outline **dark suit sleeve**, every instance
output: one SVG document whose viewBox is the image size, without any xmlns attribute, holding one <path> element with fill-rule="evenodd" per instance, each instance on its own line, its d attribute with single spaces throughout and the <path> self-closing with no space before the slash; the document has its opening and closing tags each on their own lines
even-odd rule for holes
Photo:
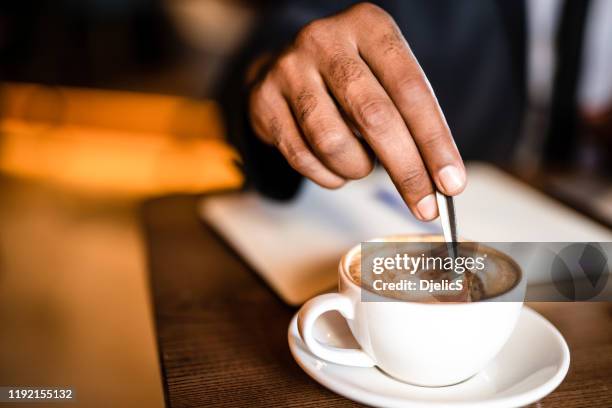
<svg viewBox="0 0 612 408">
<path fill-rule="evenodd" d="M 276 2 L 265 9 L 251 38 L 228 66 L 228 73 L 217 90 L 216 95 L 222 106 L 225 124 L 229 140 L 237 149 L 241 156 L 243 169 L 247 183 L 268 197 L 279 199 L 289 199 L 295 195 L 301 183 L 302 176 L 290 167 L 284 158 L 274 147 L 266 145 L 255 136 L 248 119 L 248 90 L 244 82 L 246 69 L 256 57 L 266 52 L 277 52 L 287 45 L 303 25 L 315 19 L 338 12 L 354 2 L 348 1 L 299 1 Z"/>
</svg>

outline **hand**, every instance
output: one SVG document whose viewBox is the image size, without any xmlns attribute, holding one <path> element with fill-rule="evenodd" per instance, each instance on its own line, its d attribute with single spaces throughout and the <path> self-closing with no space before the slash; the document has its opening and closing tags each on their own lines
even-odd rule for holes
<svg viewBox="0 0 612 408">
<path fill-rule="evenodd" d="M 438 214 L 433 185 L 446 195 L 456 195 L 464 189 L 466 182 L 465 168 L 441 109 L 426 77 L 393 19 L 382 8 L 363 2 L 339 14 L 312 22 L 301 30 L 294 41 L 266 70 L 252 89 L 249 102 L 251 122 L 256 133 L 264 142 L 275 145 L 294 169 L 320 185 L 329 188 L 339 188 L 348 179 L 358 179 L 367 176 L 373 168 L 373 160 L 369 152 L 369 147 L 383 165 L 412 212 L 422 220 L 433 220 Z"/>
</svg>

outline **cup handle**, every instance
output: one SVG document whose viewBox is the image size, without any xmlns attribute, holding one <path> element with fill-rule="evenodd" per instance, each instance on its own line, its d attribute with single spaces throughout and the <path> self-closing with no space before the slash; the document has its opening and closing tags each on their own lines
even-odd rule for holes
<svg viewBox="0 0 612 408">
<path fill-rule="evenodd" d="M 341 294 L 335 293 L 326 294 L 320 295 L 308 301 L 303 305 L 298 314 L 298 329 L 301 336 L 308 349 L 316 356 L 327 361 L 343 365 L 361 367 L 371 367 L 375 365 L 373 359 L 360 349 L 349 349 L 339 348 L 323 344 L 315 339 L 313 333 L 314 325 L 316 321 L 323 313 L 336 310 L 346 319 L 353 319 L 355 314 L 353 303 L 349 298 Z"/>
</svg>

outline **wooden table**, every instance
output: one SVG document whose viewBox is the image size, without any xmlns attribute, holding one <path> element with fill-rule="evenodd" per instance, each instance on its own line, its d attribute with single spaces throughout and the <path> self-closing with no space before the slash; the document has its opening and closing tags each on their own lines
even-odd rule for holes
<svg viewBox="0 0 612 408">
<path fill-rule="evenodd" d="M 293 360 L 287 344 L 287 327 L 295 309 L 284 304 L 215 233 L 198 218 L 196 212 L 197 196 L 173 196 L 150 201 L 143 206 L 142 215 L 148 249 L 148 256 L 158 344 L 167 405 L 171 407 L 248 406 L 303 406 L 312 407 L 359 406 L 353 402 L 331 392 L 308 377 Z M 558 327 L 568 341 L 571 351 L 570 371 L 558 390 L 533 406 L 542 407 L 612 407 L 612 303 L 541 303 L 531 305 Z"/>
</svg>

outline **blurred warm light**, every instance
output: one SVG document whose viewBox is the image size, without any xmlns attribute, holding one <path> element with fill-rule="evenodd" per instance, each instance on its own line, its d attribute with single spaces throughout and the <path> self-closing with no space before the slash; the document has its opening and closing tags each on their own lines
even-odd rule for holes
<svg viewBox="0 0 612 408">
<path fill-rule="evenodd" d="M 86 190 L 143 195 L 177 192 L 190 192 L 237 187 L 243 181 L 233 162 L 238 158 L 234 151 L 224 142 L 218 107 L 211 101 L 195 101 L 176 97 L 125 92 L 45 87 L 37 85 L 7 84 L 2 87 L 2 117 L 0 121 L 0 171 L 11 175 L 67 185 Z"/>
<path fill-rule="evenodd" d="M 173 19 L 176 27 L 183 38 L 192 46 L 208 52 L 227 54 L 235 50 L 239 43 L 251 28 L 255 13 L 251 5 L 247 2 L 242 2 L 222 0 L 165 0 L 164 5 Z"/>
</svg>

